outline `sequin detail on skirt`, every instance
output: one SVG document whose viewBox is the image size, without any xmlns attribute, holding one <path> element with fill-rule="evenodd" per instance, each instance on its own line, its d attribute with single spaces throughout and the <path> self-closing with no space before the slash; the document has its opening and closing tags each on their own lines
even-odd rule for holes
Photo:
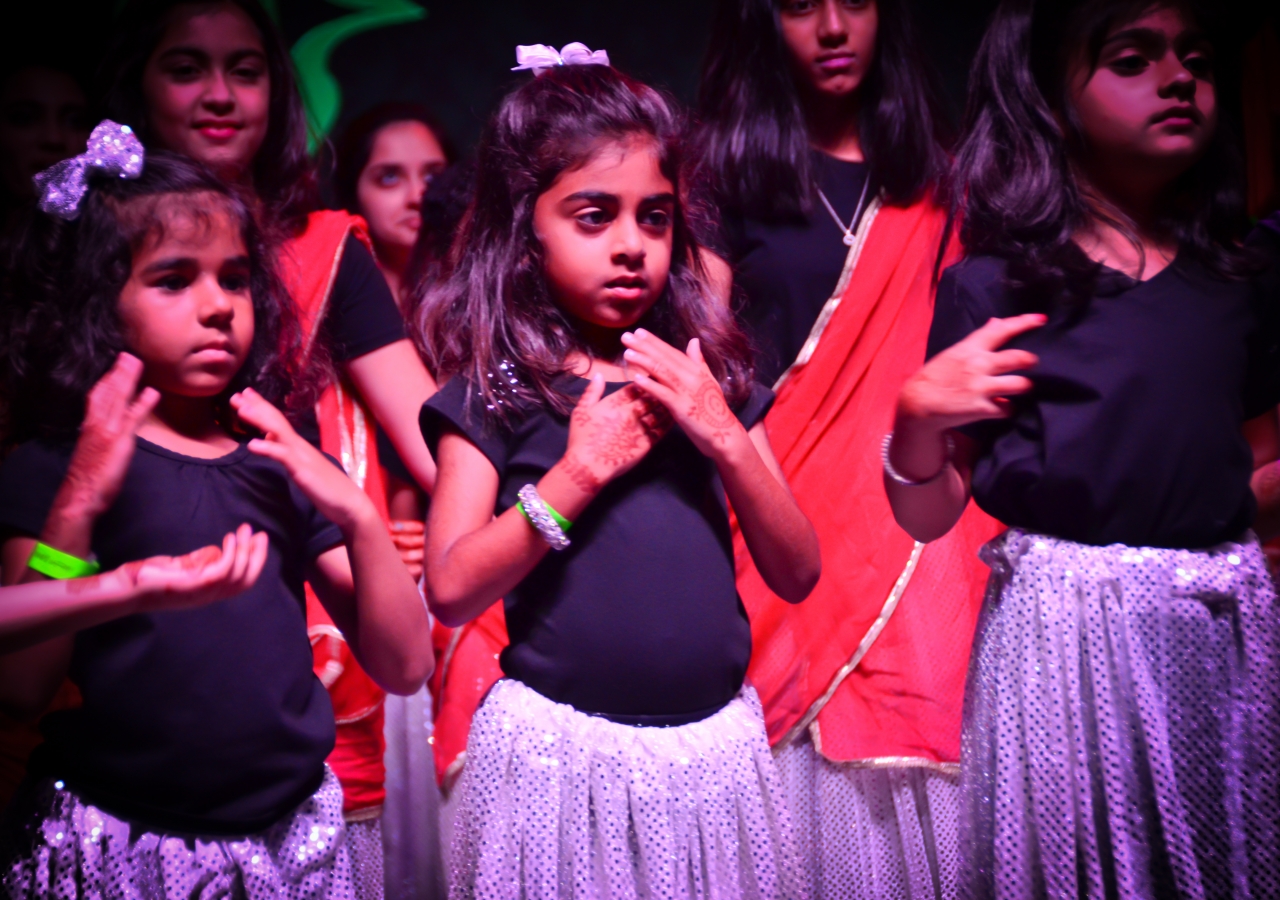
<svg viewBox="0 0 1280 900">
<path fill-rule="evenodd" d="M 1044 897 L 1225 898 L 1261 900 L 1280 896 L 1280 645 L 1275 594 L 1257 541 L 1223 544 L 1204 551 L 1085 545 L 1013 530 L 982 548 L 993 573 L 977 633 L 967 690 L 962 757 L 962 897 L 1019 900 Z"/>
<path fill-rule="evenodd" d="M 342 814 L 343 794 L 336 777 L 327 769 L 321 788 L 288 817 L 260 833 L 241 838 L 197 837 L 162 834 L 132 829 L 129 823 L 103 812 L 52 780 L 27 787 L 26 809 L 6 822 L 3 878 L 7 896 L 13 900 L 79 900 L 83 898 L 110 898 L 114 900 L 211 900 L 231 897 L 249 900 L 355 900 Z"/>
<path fill-rule="evenodd" d="M 821 756 L 807 735 L 786 747 L 776 758 L 791 815 L 802 878 L 811 900 L 955 900 L 959 865 L 959 776 L 914 766 L 863 766 L 831 762 Z"/>
<path fill-rule="evenodd" d="M 384 856 L 382 816 L 346 822 L 345 828 L 354 900 L 384 900 Z"/>
<path fill-rule="evenodd" d="M 701 721 L 677 727 L 632 727 L 591 716 L 545 698 L 518 681 L 502 680 L 495 685 L 473 718 L 452 847 L 451 899 L 458 900 L 565 900 L 691 898 L 734 900 L 800 897 L 786 809 L 755 692 L 747 688 L 724 709 Z"/>
</svg>

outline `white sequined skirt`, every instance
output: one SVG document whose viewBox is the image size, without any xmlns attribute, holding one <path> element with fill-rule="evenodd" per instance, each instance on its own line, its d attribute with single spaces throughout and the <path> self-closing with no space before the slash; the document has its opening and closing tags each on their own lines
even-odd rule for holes
<svg viewBox="0 0 1280 900">
<path fill-rule="evenodd" d="M 1257 541 L 1223 544 L 1206 551 L 1090 546 L 1013 530 L 982 549 L 994 572 L 978 629 L 967 691 L 962 759 L 962 896 L 973 898 L 1271 898 L 1280 896 L 1280 609 Z"/>
<path fill-rule="evenodd" d="M 453 840 L 451 898 L 539 899 L 711 898 L 733 900 L 799 897 L 788 815 L 765 735 L 759 701 L 749 687 L 723 709 L 702 721 L 675 727 L 634 727 L 615 723 L 549 700 L 516 680 L 502 680 L 495 685 L 472 720 Z"/>
<path fill-rule="evenodd" d="M 354 900 L 353 877 L 342 816 L 343 796 L 337 778 L 327 769 L 321 788 L 289 816 L 262 832 L 242 838 L 200 837 L 146 832 L 87 803 L 52 779 L 28 786 L 10 811 L 0 846 L 5 894 L 11 900 L 78 900 L 85 897 L 111 900 L 221 900 L 228 897 L 249 900 Z"/>
<path fill-rule="evenodd" d="M 811 900 L 955 900 L 959 862 L 958 818 L 959 814 L 958 775 L 910 765 L 865 767 L 852 763 L 835 763 L 821 757 L 806 734 L 778 753 L 777 762 L 792 819 L 802 878 Z"/>
</svg>

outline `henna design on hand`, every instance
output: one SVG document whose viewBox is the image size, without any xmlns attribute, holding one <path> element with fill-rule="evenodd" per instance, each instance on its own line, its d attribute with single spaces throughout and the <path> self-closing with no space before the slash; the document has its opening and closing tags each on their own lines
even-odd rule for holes
<svg viewBox="0 0 1280 900">
<path fill-rule="evenodd" d="M 589 468 L 574 457 L 565 457 L 563 464 L 563 469 L 570 479 L 577 487 L 585 492 L 595 494 L 602 486 L 602 482 Z"/>
</svg>

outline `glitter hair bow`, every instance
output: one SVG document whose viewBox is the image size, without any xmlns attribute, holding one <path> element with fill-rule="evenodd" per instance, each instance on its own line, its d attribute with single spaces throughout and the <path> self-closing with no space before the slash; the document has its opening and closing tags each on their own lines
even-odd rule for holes
<svg viewBox="0 0 1280 900">
<path fill-rule="evenodd" d="M 87 190 L 87 176 L 94 171 L 131 179 L 139 177 L 143 169 L 145 154 L 143 146 L 130 127 L 110 120 L 103 120 L 93 129 L 84 153 L 62 161 L 34 176 L 34 182 L 41 195 L 39 205 L 44 212 L 66 220 L 73 220 L 78 216 L 81 202 Z"/>
<path fill-rule="evenodd" d="M 606 50 L 592 51 L 579 41 L 564 45 L 558 53 L 552 46 L 539 44 L 533 45 L 518 45 L 516 49 L 517 65 L 511 71 L 517 71 L 531 69 L 537 75 L 552 67 L 575 65 L 611 65 Z"/>
</svg>

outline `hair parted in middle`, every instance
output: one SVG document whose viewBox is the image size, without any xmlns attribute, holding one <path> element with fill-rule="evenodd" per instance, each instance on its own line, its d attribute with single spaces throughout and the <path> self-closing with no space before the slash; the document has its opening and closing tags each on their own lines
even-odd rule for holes
<svg viewBox="0 0 1280 900">
<path fill-rule="evenodd" d="M 1217 127 L 1203 156 L 1171 186 L 1161 210 L 1161 226 L 1178 241 L 1180 249 L 1222 277 L 1242 277 L 1254 271 L 1253 256 L 1238 245 L 1245 231 L 1243 162 L 1238 145 L 1231 98 L 1237 95 L 1222 35 L 1205 11 L 1189 0 L 1003 0 L 990 23 L 973 63 L 965 122 L 949 178 L 951 225 L 957 223 L 967 253 L 993 255 L 1009 260 L 1010 286 L 1028 311 L 1047 311 L 1064 303 L 1069 309 L 1083 310 L 1100 269 L 1077 247 L 1073 236 L 1097 217 L 1114 226 L 1141 250 L 1132 223 L 1090 193 L 1076 161 L 1088 145 L 1069 92 L 1070 67 L 1082 63 L 1096 70 L 1107 34 L 1155 9 L 1172 8 L 1205 32 L 1217 51 L 1213 64 L 1219 111 Z"/>
<path fill-rule="evenodd" d="M 718 0 L 699 87 L 699 182 L 709 182 L 720 204 L 740 214 L 764 220 L 785 220 L 809 212 L 815 200 L 810 160 L 811 142 L 779 22 L 780 0 Z M 876 0 L 878 19 L 875 58 L 861 85 L 858 118 L 859 139 L 875 186 L 883 189 L 890 204 L 905 205 L 933 188 L 946 171 L 950 125 L 940 100 L 933 67 L 921 51 L 911 13 L 911 0 Z"/>
<path fill-rule="evenodd" d="M 465 376 L 483 396 L 497 421 L 511 422 L 513 400 L 568 412 L 576 402 L 553 384 L 567 372 L 565 358 L 573 350 L 588 350 L 570 318 L 556 305 L 546 282 L 543 249 L 533 230 L 536 199 L 564 172 L 589 160 L 608 142 L 650 141 L 658 154 L 660 170 L 681 197 L 683 119 L 673 102 L 656 90 L 604 65 L 571 65 L 549 69 L 506 96 L 488 124 L 477 150 L 475 195 L 452 246 L 442 279 L 429 287 L 417 317 L 429 363 L 439 380 Z M 752 371 L 749 345 L 728 308 L 713 297 L 681 202 L 677 202 L 672 224 L 673 244 L 669 277 L 660 297 L 639 324 L 682 351 L 690 339 L 699 337 L 705 361 L 733 406 L 749 395 Z M 497 383 L 498 372 L 514 372 L 516 384 Z"/>
<path fill-rule="evenodd" d="M 319 366 L 302 371 L 302 337 L 296 310 L 274 267 L 275 249 L 267 243 L 252 212 L 240 195 L 201 165 L 181 155 L 160 151 L 148 153 L 141 176 L 131 180 L 95 172 L 74 221 L 34 212 L 0 285 L 0 345 L 7 349 L 0 361 L 0 394 L 8 399 L 5 440 L 14 443 L 38 437 L 49 439 L 73 438 L 84 416 L 84 402 L 91 388 L 129 347 L 119 313 L 119 299 L 132 273 L 135 254 L 163 239 L 174 222 L 184 219 L 207 229 L 222 215 L 242 236 L 250 262 L 250 290 L 254 313 L 254 338 L 244 364 L 218 400 L 220 417 L 230 430 L 235 430 L 228 400 L 232 393 L 250 386 L 276 404 L 296 413 L 311 408 L 319 394 Z"/>
</svg>

